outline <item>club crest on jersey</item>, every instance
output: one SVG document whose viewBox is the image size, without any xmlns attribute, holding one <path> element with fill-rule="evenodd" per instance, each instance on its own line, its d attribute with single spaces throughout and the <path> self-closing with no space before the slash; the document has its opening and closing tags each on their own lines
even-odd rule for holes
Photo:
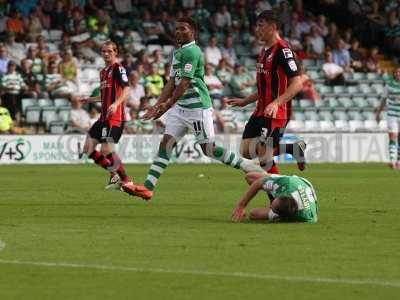
<svg viewBox="0 0 400 300">
<path fill-rule="evenodd" d="M 283 48 L 283 53 L 285 58 L 292 58 L 294 57 L 292 51 L 288 48 Z"/>
<path fill-rule="evenodd" d="M 184 70 L 186 73 L 191 72 L 193 68 L 192 64 L 185 64 L 184 69 Z"/>
</svg>

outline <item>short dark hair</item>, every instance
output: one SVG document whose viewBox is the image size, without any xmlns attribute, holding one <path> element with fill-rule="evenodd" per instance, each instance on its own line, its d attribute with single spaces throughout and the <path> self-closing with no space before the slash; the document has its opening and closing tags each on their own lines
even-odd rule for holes
<svg viewBox="0 0 400 300">
<path fill-rule="evenodd" d="M 297 203 L 293 197 L 287 196 L 283 196 L 276 199 L 275 200 L 279 199 L 279 204 L 275 207 L 274 208 L 274 212 L 278 214 L 282 219 L 287 220 L 289 221 L 294 219 L 297 213 L 298 209 Z"/>
<path fill-rule="evenodd" d="M 263 20 L 268 23 L 274 23 L 279 28 L 281 24 L 281 21 L 278 15 L 271 10 L 264 10 L 257 16 L 256 20 L 258 21 Z"/>
<path fill-rule="evenodd" d="M 180 22 L 189 24 L 189 25 L 195 34 L 197 31 L 197 23 L 193 18 L 187 17 L 181 17 L 177 19 L 176 22 Z"/>
</svg>

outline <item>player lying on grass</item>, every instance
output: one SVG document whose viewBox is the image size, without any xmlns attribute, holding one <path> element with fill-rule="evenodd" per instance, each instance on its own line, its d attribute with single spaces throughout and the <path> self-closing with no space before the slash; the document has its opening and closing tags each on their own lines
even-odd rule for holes
<svg viewBox="0 0 400 300">
<path fill-rule="evenodd" d="M 303 222 L 316 223 L 318 220 L 318 204 L 315 191 L 311 183 L 302 177 L 294 176 L 275 175 L 266 173 L 262 174 L 252 172 L 245 175 L 246 180 L 250 186 L 248 190 L 240 200 L 232 215 L 232 222 L 240 222 L 246 218 L 246 208 L 250 201 L 257 195 L 258 191 L 263 190 L 267 192 L 270 202 L 266 207 L 252 209 L 249 216 L 250 220 L 267 220 L 271 222 Z"/>
</svg>

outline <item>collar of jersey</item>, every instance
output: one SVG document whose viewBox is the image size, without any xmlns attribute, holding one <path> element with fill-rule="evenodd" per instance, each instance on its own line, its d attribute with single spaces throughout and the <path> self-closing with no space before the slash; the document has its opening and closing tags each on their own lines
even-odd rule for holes
<svg viewBox="0 0 400 300">
<path fill-rule="evenodd" d="M 193 41 L 188 43 L 181 46 L 181 48 L 184 48 L 189 46 L 195 44 L 195 43 L 194 39 Z"/>
</svg>

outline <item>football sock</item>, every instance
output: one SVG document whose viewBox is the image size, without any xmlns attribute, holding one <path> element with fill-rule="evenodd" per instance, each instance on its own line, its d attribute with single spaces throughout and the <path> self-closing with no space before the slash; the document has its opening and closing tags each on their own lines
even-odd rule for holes
<svg viewBox="0 0 400 300">
<path fill-rule="evenodd" d="M 122 181 L 126 181 L 128 178 L 128 177 L 125 170 L 124 165 L 121 160 L 117 153 L 113 152 L 107 155 L 107 159 L 110 161 L 111 165 L 111 172 L 116 172 L 120 177 Z"/>
<path fill-rule="evenodd" d="M 145 187 L 150 190 L 154 190 L 155 187 L 160 177 L 167 167 L 169 163 L 170 157 L 165 149 L 159 149 L 159 152 L 157 156 L 154 160 L 148 172 L 147 178 L 144 184 Z"/>
<path fill-rule="evenodd" d="M 390 140 L 389 143 L 389 155 L 390 161 L 391 163 L 395 163 L 397 159 L 398 155 L 399 156 L 397 152 L 399 152 L 398 148 L 395 141 Z"/>
<path fill-rule="evenodd" d="M 89 158 L 93 159 L 96 164 L 107 170 L 111 167 L 111 162 L 106 158 L 100 152 L 96 150 L 94 150 L 89 156 Z"/>
</svg>

